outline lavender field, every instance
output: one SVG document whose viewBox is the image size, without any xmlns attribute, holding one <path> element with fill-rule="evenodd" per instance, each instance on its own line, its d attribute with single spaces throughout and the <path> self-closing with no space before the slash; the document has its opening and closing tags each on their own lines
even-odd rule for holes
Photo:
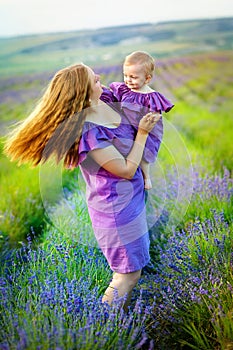
<svg viewBox="0 0 233 350">
<path fill-rule="evenodd" d="M 232 177 L 233 155 L 232 139 L 233 133 L 233 52 L 221 50 L 158 59 L 152 86 L 175 103 L 175 108 L 164 116 L 165 134 L 156 164 L 152 167 L 154 188 L 149 192 L 147 203 L 148 218 L 151 240 L 151 263 L 145 270 L 138 286 L 134 291 L 132 304 L 128 314 L 124 314 L 116 300 L 112 308 L 101 304 L 101 296 L 111 277 L 111 271 L 95 243 L 84 199 L 83 183 L 78 168 L 74 172 L 37 169 L 31 169 L 26 166 L 20 167 L 10 162 L 1 154 L 0 212 L 1 266 L 0 286 L 1 292 L 0 349 L 35 350 L 107 349 L 111 350 L 162 349 L 233 350 L 233 182 Z M 2 141 L 11 124 L 25 117 L 41 94 L 53 71 L 0 78 L 0 117 Z M 102 84 L 122 80 L 122 68 L 119 64 L 91 67 L 101 75 Z M 56 194 L 63 189 L 62 199 Z"/>
</svg>

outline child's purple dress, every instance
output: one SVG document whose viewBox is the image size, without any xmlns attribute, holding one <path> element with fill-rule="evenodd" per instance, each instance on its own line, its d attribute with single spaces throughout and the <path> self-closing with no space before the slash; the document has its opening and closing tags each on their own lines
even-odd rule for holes
<svg viewBox="0 0 233 350">
<path fill-rule="evenodd" d="M 146 218 L 145 195 L 143 176 L 139 166 L 133 178 L 128 180 L 112 174 L 97 164 L 88 154 L 92 150 L 109 146 L 114 145 L 123 156 L 127 157 L 132 147 L 137 132 L 134 126 L 129 123 L 123 112 L 121 115 L 121 122 L 119 126 L 115 128 L 110 128 L 90 122 L 85 122 L 79 146 L 79 165 L 86 184 L 86 194 L 89 214 L 91 219 L 96 239 L 112 270 L 119 273 L 127 273 L 139 270 L 145 266 L 149 261 L 149 243 L 148 228 Z"/>
<path fill-rule="evenodd" d="M 110 89 L 104 87 L 103 92 L 100 99 L 107 103 L 120 102 L 122 107 L 126 111 L 128 108 L 127 116 L 133 125 L 138 124 L 141 117 L 151 111 L 154 112 L 162 113 L 163 111 L 168 112 L 174 106 L 165 96 L 158 92 L 141 93 L 130 90 L 125 83 L 118 82 L 114 82 L 109 85 Z M 161 118 L 150 133 L 147 140 L 143 157 L 144 160 L 149 163 L 153 163 L 156 159 L 163 135 L 163 122 Z"/>
</svg>

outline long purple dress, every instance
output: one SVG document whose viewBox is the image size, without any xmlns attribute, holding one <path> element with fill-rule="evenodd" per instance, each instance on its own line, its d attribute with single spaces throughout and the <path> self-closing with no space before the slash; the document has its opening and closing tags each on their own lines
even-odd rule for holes
<svg viewBox="0 0 233 350">
<path fill-rule="evenodd" d="M 132 147 L 137 132 L 134 126 L 131 125 L 122 111 L 120 125 L 114 128 L 110 128 L 90 122 L 85 122 L 82 135 L 79 146 L 79 161 L 78 163 L 86 184 L 86 193 L 88 209 L 96 239 L 112 270 L 119 273 L 127 273 L 139 270 L 149 262 L 149 242 L 148 229 L 146 217 L 145 196 L 144 184 L 142 172 L 140 167 L 138 167 L 134 176 L 131 181 L 112 174 L 100 166 L 89 156 L 89 152 L 94 149 L 103 148 L 114 145 L 123 156 L 127 157 Z"/>
<path fill-rule="evenodd" d="M 127 116 L 132 124 L 138 124 L 142 116 L 151 111 L 161 113 L 165 111 L 166 113 L 171 110 L 174 106 L 165 96 L 160 93 L 155 91 L 147 93 L 142 93 L 133 91 L 129 89 L 125 83 L 118 82 L 114 82 L 109 85 L 110 89 L 104 87 L 103 92 L 101 96 L 101 100 L 107 103 L 120 102 L 122 107 L 124 111 L 128 110 Z M 153 163 L 156 159 L 162 140 L 163 134 L 163 122 L 161 118 L 150 133 L 147 140 L 143 156 L 144 160 L 149 163 Z"/>
</svg>

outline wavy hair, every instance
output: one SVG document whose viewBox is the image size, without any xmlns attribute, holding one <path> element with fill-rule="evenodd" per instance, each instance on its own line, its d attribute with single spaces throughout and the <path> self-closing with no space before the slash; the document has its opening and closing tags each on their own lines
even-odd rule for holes
<svg viewBox="0 0 233 350">
<path fill-rule="evenodd" d="M 48 86 L 44 94 L 32 113 L 24 121 L 17 124 L 13 131 L 8 134 L 4 146 L 4 153 L 13 161 L 17 160 L 19 164 L 26 163 L 30 163 L 35 166 L 46 161 L 54 155 L 57 163 L 64 158 L 64 166 L 72 168 L 77 164 L 78 158 L 78 150 L 79 142 L 85 118 L 85 109 L 90 107 L 91 82 L 88 67 L 83 64 L 76 64 L 60 70 L 55 74 Z"/>
</svg>

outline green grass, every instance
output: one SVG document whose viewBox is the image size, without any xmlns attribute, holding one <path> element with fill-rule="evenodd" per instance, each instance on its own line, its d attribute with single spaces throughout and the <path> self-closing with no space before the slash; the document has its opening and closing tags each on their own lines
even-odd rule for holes
<svg viewBox="0 0 233 350">
<path fill-rule="evenodd" d="M 178 102 L 176 105 L 176 109 L 173 115 L 172 122 L 178 129 L 183 138 L 192 159 L 192 164 L 200 164 L 211 172 L 220 171 L 225 167 L 232 170 L 232 162 L 233 156 L 232 141 L 233 120 L 229 112 L 229 108 L 230 102 L 227 101 L 224 107 L 214 113 L 200 106 L 193 107 L 186 102 Z"/>
<path fill-rule="evenodd" d="M 73 172 L 62 171 L 61 166 L 57 177 L 49 181 L 49 189 L 44 181 L 44 188 L 41 183 L 41 173 L 45 178 L 51 175 L 51 170 L 47 174 L 45 170 L 42 174 L 40 168 L 32 168 L 26 165 L 18 167 L 16 163 L 12 163 L 2 154 L 1 159 L 0 190 L 1 194 L 0 201 L 0 225 L 1 239 L 2 243 L 7 239 L 9 244 L 13 246 L 25 240 L 28 235 L 32 233 L 40 234 L 43 230 L 45 224 L 49 217 L 47 211 L 46 202 L 42 192 L 46 190 L 46 199 L 50 198 L 48 203 L 52 206 L 59 203 L 60 199 L 60 192 L 64 185 L 68 192 L 73 188 L 78 170 Z M 58 188 L 58 181 L 61 181 L 61 187 Z"/>
<path fill-rule="evenodd" d="M 22 167 L 17 169 L 12 168 L 11 173 L 8 166 L 8 175 L 1 175 L 1 194 L 0 203 L 1 213 L 0 230 L 4 238 L 8 237 L 11 244 L 17 241 L 25 240 L 25 238 L 31 231 L 31 229 L 38 233 L 42 230 L 44 219 L 44 210 L 42 202 L 39 195 L 40 193 L 38 179 L 38 169 L 33 170 L 26 167 Z"/>
</svg>

